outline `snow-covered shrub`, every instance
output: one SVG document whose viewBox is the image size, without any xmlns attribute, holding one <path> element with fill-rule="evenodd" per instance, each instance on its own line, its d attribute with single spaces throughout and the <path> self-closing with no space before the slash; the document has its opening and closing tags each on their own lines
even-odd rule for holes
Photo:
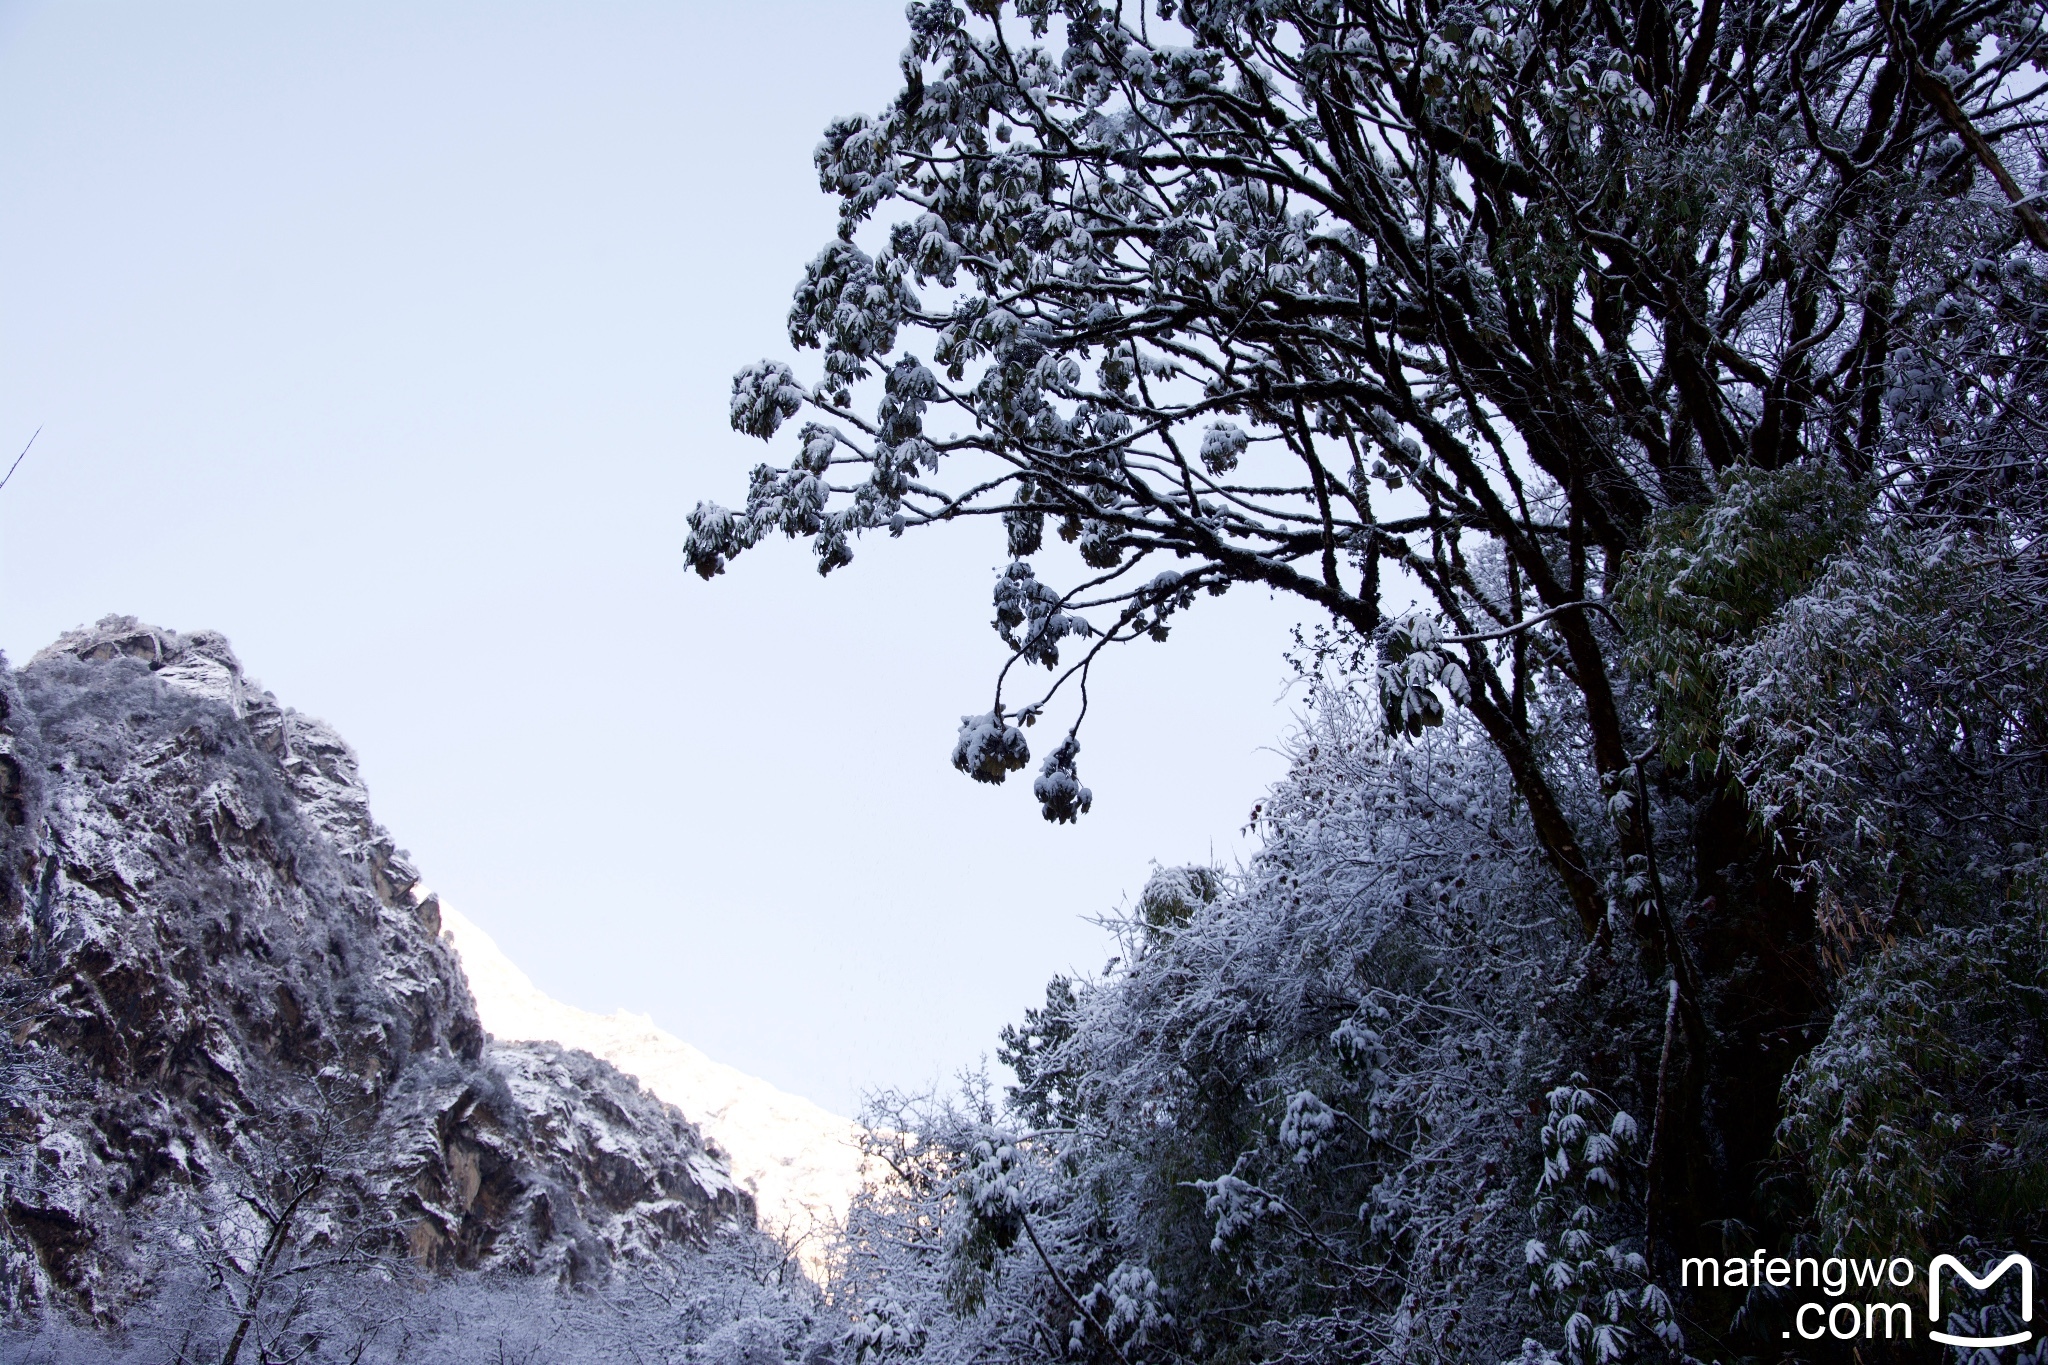
<svg viewBox="0 0 2048 1365">
<path fill-rule="evenodd" d="M 532 1276 L 427 1273 L 399 1262 L 357 1263 L 307 1274 L 287 1330 L 251 1334 L 238 1356 L 240 1365 L 333 1361 L 359 1365 L 825 1365 L 840 1358 L 845 1328 L 800 1274 L 782 1275 L 787 1262 L 766 1241 L 732 1236 L 701 1252 L 678 1249 L 616 1269 L 604 1285 L 572 1290 Z M 237 1321 L 218 1284 L 199 1268 L 172 1269 L 117 1323 L 81 1324 L 57 1313 L 0 1327 L 0 1358 L 23 1365 L 172 1365 L 224 1361 Z"/>
<path fill-rule="evenodd" d="M 1004 1033 L 1003 1056 L 1020 1078 L 1001 1106 L 981 1090 L 956 1099 L 892 1100 L 870 1117 L 889 1176 L 857 1200 L 839 1296 L 870 1304 L 867 1357 L 966 1360 L 1506 1360 L 1531 1338 L 1572 1359 L 1605 1360 L 1623 1339 L 1636 1359 L 1679 1344 L 1672 1308 L 1645 1261 L 1642 1166 L 1648 1134 L 1572 1076 L 1583 1065 L 1605 1065 L 1608 1083 L 1653 1105 L 1638 1072 L 1587 1042 L 1615 1008 L 1571 930 L 1576 914 L 1548 872 L 1497 756 L 1454 714 L 1415 740 L 1386 731 L 1370 698 L 1322 687 L 1286 778 L 1261 807 L 1262 852 L 1240 873 L 1170 868 L 1157 873 L 1120 927 L 1119 959 L 1098 980 L 1054 980 L 1044 1006 Z M 1532 1236 L 1574 1257 L 1571 1283 L 1532 1298 L 1527 1268 Z M 1568 1178 L 1546 1166 L 1545 1132 L 1571 1152 Z M 1561 1095 L 1586 1097 L 1546 1128 L 1543 1113 Z M 1559 1133 L 1599 1106 L 1601 1134 Z M 1611 943 L 1599 954 L 1629 976 L 1627 948 Z M 1605 1314 L 1582 1328 L 1582 1298 Z"/>
</svg>

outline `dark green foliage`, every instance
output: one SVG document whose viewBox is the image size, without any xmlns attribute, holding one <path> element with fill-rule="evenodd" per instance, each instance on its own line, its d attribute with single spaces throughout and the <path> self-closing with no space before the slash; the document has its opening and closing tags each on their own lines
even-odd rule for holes
<svg viewBox="0 0 2048 1365">
<path fill-rule="evenodd" d="M 1722 717 L 1730 658 L 1789 601 L 1809 588 L 1830 556 L 1843 548 L 1859 525 L 1872 493 L 1829 462 L 1807 460 L 1776 470 L 1732 470 L 1713 502 L 1675 508 L 1654 520 L 1644 549 L 1630 558 L 1617 584 L 1616 605 L 1628 632 L 1627 667 L 1631 676 L 1647 687 L 1657 709 L 1663 761 L 1675 769 L 1697 768 L 1709 779 L 1724 772 Z"/>
<path fill-rule="evenodd" d="M 1071 979 L 1058 975 L 1047 984 L 1044 1008 L 1026 1010 L 1022 1025 L 1004 1025 L 997 1058 L 1018 1076 L 1018 1084 L 1005 1089 L 1006 1098 L 1013 1111 L 1034 1127 L 1066 1126 L 1078 1116 L 1072 1112 L 1073 1099 L 1067 1088 L 1071 1078 L 1058 1063 L 1059 1050 L 1072 1038 L 1078 1002 Z"/>
<path fill-rule="evenodd" d="M 2048 1243 L 2048 1026 L 2048 907 L 2036 898 L 1999 907 L 1998 918 L 1970 929 L 1943 928 L 1876 948 L 1843 982 L 1843 998 L 1826 1037 L 1796 1068 L 1786 1087 L 1785 1157 L 1810 1188 L 1814 1233 L 1827 1254 L 1909 1256 L 1923 1260 L 1974 1239 L 2040 1256 Z"/>
</svg>

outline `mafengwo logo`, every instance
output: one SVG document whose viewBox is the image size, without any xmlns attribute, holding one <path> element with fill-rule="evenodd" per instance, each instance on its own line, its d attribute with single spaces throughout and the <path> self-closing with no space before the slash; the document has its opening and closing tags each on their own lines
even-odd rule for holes
<svg viewBox="0 0 2048 1365">
<path fill-rule="evenodd" d="M 1873 1259 L 1769 1257 L 1760 1250 L 1748 1258 L 1687 1258 L 1681 1262 L 1682 1287 L 1816 1289 L 1833 1301 L 1807 1300 L 1794 1309 L 1793 1326 L 1781 1335 L 1805 1340 L 1912 1339 L 1915 1307 L 1907 1302 L 1860 1302 L 1845 1296 L 1911 1288 L 1923 1273 L 1910 1258 Z M 2015 1331 L 1994 1330 L 2012 1325 L 2010 1300 L 1995 1304 L 1970 1303 L 2017 1270 L 2018 1322 L 2031 1324 L 2033 1300 L 2033 1265 L 2025 1255 L 2013 1252 L 1978 1275 L 1953 1254 L 1937 1255 L 1925 1270 L 1929 1341 L 1976 1351 L 2023 1345 L 2035 1337 L 2031 1327 Z M 1946 1331 L 1943 1325 L 1973 1327 L 1975 1331 Z M 1959 1289 L 1958 1279 L 1975 1295 Z"/>
<path fill-rule="evenodd" d="M 2016 1267 L 2020 1277 L 2020 1320 L 2031 1322 L 2033 1270 L 2030 1260 L 2022 1254 L 2013 1253 L 1982 1277 L 1973 1274 L 1954 1256 L 1945 1254 L 1935 1258 L 1928 1268 L 1930 1322 L 1942 1323 L 1941 1298 L 1943 1268 L 1951 1269 L 1974 1289 L 1983 1291 Z M 2026 1343 L 2034 1336 L 2030 1329 L 1992 1337 L 1961 1336 L 1930 1329 L 1929 1339 L 1950 1346 L 1977 1348 L 1995 1348 Z"/>
</svg>

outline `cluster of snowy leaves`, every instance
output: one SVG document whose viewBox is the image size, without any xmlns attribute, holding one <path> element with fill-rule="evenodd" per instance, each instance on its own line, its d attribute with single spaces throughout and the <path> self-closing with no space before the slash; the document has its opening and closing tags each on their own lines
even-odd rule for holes
<svg viewBox="0 0 2048 1365">
<path fill-rule="evenodd" d="M 1546 1305 L 1562 1325 L 1563 1351 L 1550 1352 L 1533 1339 L 1525 1343 L 1523 1358 L 1560 1359 L 1574 1365 L 1601 1365 L 1683 1346 L 1670 1294 L 1649 1279 L 1647 1258 L 1629 1242 L 1612 1240 L 1611 1224 L 1602 1215 L 1623 1193 L 1623 1173 L 1644 1136 L 1632 1115 L 1614 1108 L 1584 1086 L 1581 1074 L 1547 1094 L 1548 1119 L 1541 1132 L 1544 1160 L 1534 1215 L 1544 1237 L 1532 1237 L 1525 1245 L 1530 1297 Z"/>
</svg>

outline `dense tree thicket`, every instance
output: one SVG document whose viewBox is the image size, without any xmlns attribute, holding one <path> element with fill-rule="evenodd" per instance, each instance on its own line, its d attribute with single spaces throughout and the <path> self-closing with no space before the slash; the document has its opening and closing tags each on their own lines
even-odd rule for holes
<svg viewBox="0 0 2048 1365">
<path fill-rule="evenodd" d="M 2037 2 L 1240 0 L 1026 4 L 912 4 L 901 94 L 879 115 L 835 122 L 817 155 L 843 224 L 796 291 L 790 339 L 824 353 L 815 384 L 768 360 L 735 378 L 733 425 L 765 439 L 808 409 L 791 464 L 756 468 L 742 510 L 699 505 L 686 550 L 704 576 L 775 532 L 812 539 L 822 572 L 847 564 L 857 535 L 977 516 L 999 521 L 1011 559 L 994 584 L 995 627 L 1010 651 L 989 709 L 962 722 L 954 764 L 993 783 L 1031 761 L 1024 733 L 1072 680 L 1081 704 L 1034 783 L 1047 819 L 1074 820 L 1092 803 L 1076 765 L 1088 674 L 1110 644 L 1164 636 L 1205 595 L 1261 583 L 1328 612 L 1305 665 L 1332 685 L 1254 869 L 1140 908 L 1119 966 L 1099 983 L 1062 983 L 1008 1044 L 1024 1082 L 1006 1109 L 923 1112 L 853 1263 L 874 1281 L 873 1352 L 1223 1358 L 1480 1358 L 1489 1352 L 1775 1354 L 1757 1294 L 1679 1292 L 1678 1257 L 1771 1246 L 1914 1254 L 1967 1239 L 2036 1248 L 2042 1214 L 2041 841 L 2048 811 L 2043 444 L 2048 417 L 2043 6 Z M 1015 695 L 1030 666 L 1052 671 L 1045 695 Z"/>
<path fill-rule="evenodd" d="M 1642 1159 L 1653 1134 L 1639 1090 L 1596 1085 L 1631 1043 L 1629 1002 L 1574 945 L 1570 920 L 1497 755 L 1455 719 L 1412 744 L 1385 735 L 1370 704 L 1333 692 L 1298 743 L 1293 774 L 1264 803 L 1265 850 L 1240 877 L 1173 868 L 1155 876 L 1123 925 L 1117 967 L 1097 983 L 1056 982 L 1001 1053 L 1020 1078 L 1002 1106 L 896 1100 L 876 1115 L 874 1143 L 892 1174 L 856 1207 L 842 1292 L 865 1311 L 869 1353 L 897 1344 L 887 1325 L 917 1322 L 927 1358 L 1290 1359 L 1507 1359 L 1528 1336 L 1555 1336 L 1575 1312 L 1615 1342 L 1676 1340 L 1671 1304 L 1641 1260 Z M 1570 1162 L 1539 1182 L 1547 1145 L 1564 1144 Z"/>
</svg>

